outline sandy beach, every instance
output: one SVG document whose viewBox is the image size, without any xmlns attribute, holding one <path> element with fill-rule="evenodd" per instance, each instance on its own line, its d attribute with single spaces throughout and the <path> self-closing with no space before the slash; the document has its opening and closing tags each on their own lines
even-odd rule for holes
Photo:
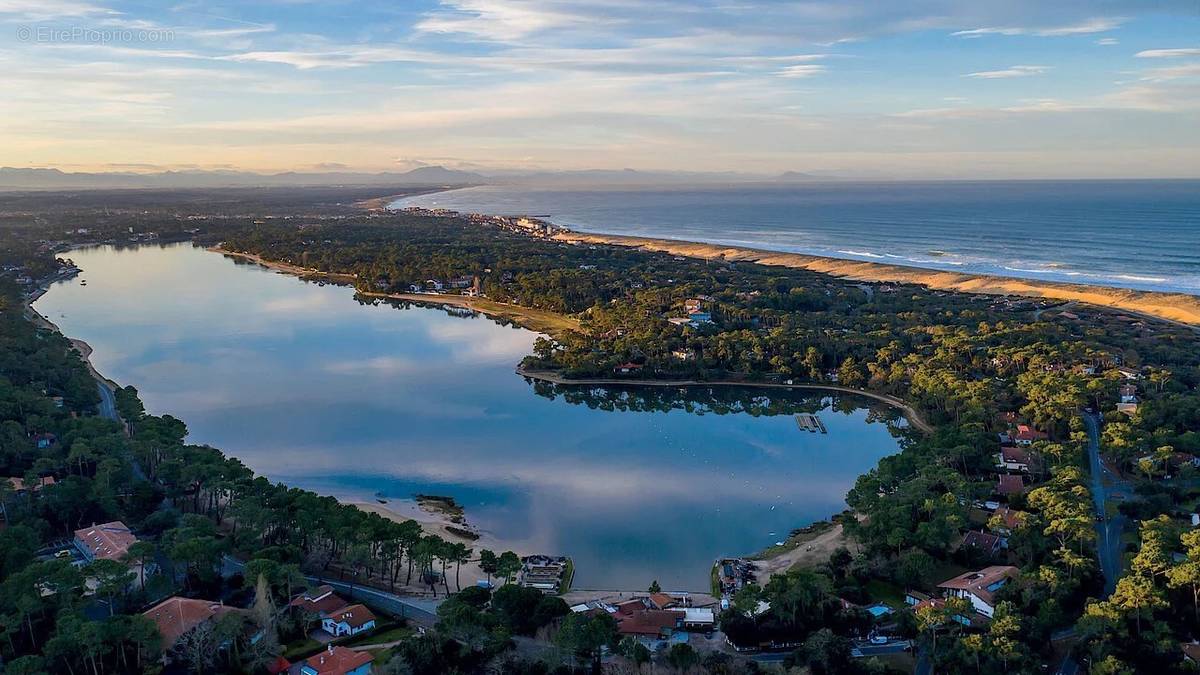
<svg viewBox="0 0 1200 675">
<path fill-rule="evenodd" d="M 879 263 L 847 260 L 742 247 L 734 247 L 686 241 L 615 235 L 591 234 L 566 231 L 554 235 L 556 240 L 570 243 L 616 245 L 701 259 L 746 262 L 809 270 L 855 281 L 920 284 L 932 289 L 993 295 L 1010 295 L 1080 302 L 1200 330 L 1200 297 L 1177 293 L 1165 293 L 1066 283 L 1033 281 L 1008 277 L 965 274 Z"/>
<path fill-rule="evenodd" d="M 417 521 L 426 535 L 436 535 L 448 541 L 462 543 L 472 550 L 472 561 L 463 565 L 459 577 L 463 587 L 475 584 L 477 580 L 487 580 L 487 575 L 479 567 L 478 560 L 479 552 L 483 549 L 490 549 L 498 554 L 509 549 L 520 555 L 526 555 L 530 553 L 498 539 L 490 533 L 468 528 L 480 535 L 478 539 L 471 539 L 451 531 L 452 526 L 457 527 L 447 513 L 421 507 L 415 500 L 392 500 L 386 505 L 373 502 L 350 500 L 339 500 L 343 503 L 396 522 Z M 452 591 L 457 589 L 454 582 L 455 566 L 449 566 L 447 572 Z M 424 592 L 424 587 L 414 584 L 408 589 L 417 592 Z"/>
</svg>

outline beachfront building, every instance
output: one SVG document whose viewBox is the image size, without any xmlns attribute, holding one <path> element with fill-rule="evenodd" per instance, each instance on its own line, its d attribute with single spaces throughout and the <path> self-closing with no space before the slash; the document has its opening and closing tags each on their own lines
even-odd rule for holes
<svg viewBox="0 0 1200 675">
<path fill-rule="evenodd" d="M 948 597 L 956 597 L 968 599 L 978 613 L 990 619 L 994 616 L 996 603 L 995 594 L 1010 581 L 1016 579 L 1019 574 L 1018 568 L 1011 566 L 992 566 L 976 571 L 968 572 L 938 584 L 938 588 L 943 590 Z"/>
<path fill-rule="evenodd" d="M 374 629 L 376 625 L 376 618 L 371 611 L 361 604 L 355 604 L 346 606 L 322 618 L 322 629 L 334 637 L 354 636 Z"/>
<path fill-rule="evenodd" d="M 288 670 L 289 675 L 368 675 L 371 670 L 371 664 L 374 658 L 368 651 L 357 651 L 341 646 L 329 645 L 326 649 L 312 656 L 308 657 Z"/>
</svg>

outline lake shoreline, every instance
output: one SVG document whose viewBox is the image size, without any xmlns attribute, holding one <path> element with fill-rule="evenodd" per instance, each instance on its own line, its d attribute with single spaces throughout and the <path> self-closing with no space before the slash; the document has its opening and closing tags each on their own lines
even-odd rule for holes
<svg viewBox="0 0 1200 675">
<path fill-rule="evenodd" d="M 698 387 L 738 387 L 789 390 L 828 391 L 863 396 L 886 404 L 901 411 L 912 426 L 927 434 L 932 434 L 934 429 L 910 404 L 897 397 L 876 392 L 829 384 L 794 384 L 728 380 L 673 380 L 594 378 L 578 379 L 566 378 L 552 371 L 526 369 L 522 366 L 518 366 L 515 373 L 526 378 L 566 386 Z"/>
</svg>

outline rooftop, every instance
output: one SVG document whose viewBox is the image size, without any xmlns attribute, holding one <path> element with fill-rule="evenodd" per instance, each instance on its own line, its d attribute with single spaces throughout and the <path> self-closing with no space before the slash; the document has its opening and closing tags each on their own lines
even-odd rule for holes
<svg viewBox="0 0 1200 675">
<path fill-rule="evenodd" d="M 130 546 L 138 540 L 124 523 L 120 521 L 111 522 L 80 529 L 74 532 L 75 538 L 85 546 L 94 558 L 119 560 L 126 554 Z"/>
<path fill-rule="evenodd" d="M 1016 578 L 1019 572 L 1017 567 L 1009 566 L 991 566 L 977 571 L 968 572 L 943 582 L 937 587 L 945 589 L 966 591 L 978 597 L 988 604 L 994 604 L 994 592 L 1010 579 Z"/>
<path fill-rule="evenodd" d="M 232 612 L 242 611 L 235 608 L 226 606 L 214 601 L 184 598 L 174 595 L 141 614 L 154 622 L 163 639 L 162 644 L 164 651 L 169 650 L 182 635 L 211 619 Z"/>
<path fill-rule="evenodd" d="M 312 672 L 316 675 L 342 675 L 372 662 L 374 657 L 370 653 L 357 651 L 344 647 L 330 645 L 327 649 L 305 659 L 300 665 L 299 672 L 307 674 Z"/>
</svg>

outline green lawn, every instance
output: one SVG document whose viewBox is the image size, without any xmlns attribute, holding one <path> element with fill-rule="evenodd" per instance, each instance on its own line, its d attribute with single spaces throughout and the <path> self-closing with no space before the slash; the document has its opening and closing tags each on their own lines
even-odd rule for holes
<svg viewBox="0 0 1200 675">
<path fill-rule="evenodd" d="M 410 637 L 414 631 L 410 628 L 404 625 L 392 623 L 387 623 L 368 633 L 357 635 L 347 640 L 336 643 L 346 646 L 352 646 L 387 643 Z"/>
<path fill-rule="evenodd" d="M 291 643 L 286 646 L 282 656 L 291 662 L 315 653 L 322 648 L 322 644 L 308 637 L 303 640 Z"/>
</svg>

